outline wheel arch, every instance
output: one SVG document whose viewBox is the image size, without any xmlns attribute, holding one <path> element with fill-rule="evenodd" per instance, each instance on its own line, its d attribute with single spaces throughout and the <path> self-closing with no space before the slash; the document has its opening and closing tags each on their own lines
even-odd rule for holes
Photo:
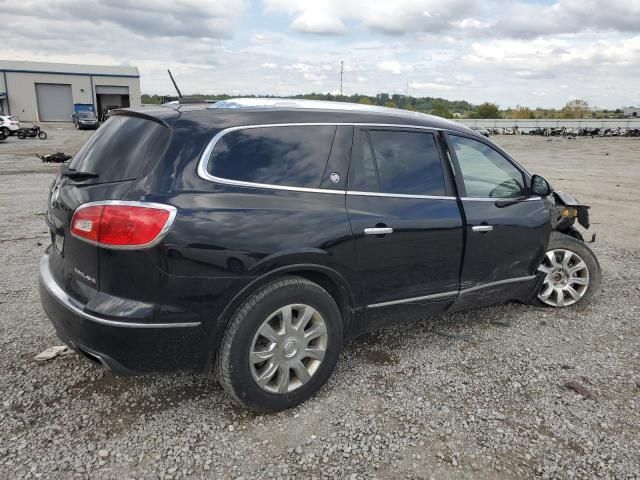
<svg viewBox="0 0 640 480">
<path fill-rule="evenodd" d="M 298 276 L 318 284 L 331 295 L 338 306 L 342 317 L 344 337 L 346 337 L 353 326 L 356 308 L 358 308 L 352 287 L 346 279 L 338 272 L 326 266 L 314 264 L 293 264 L 274 269 L 258 277 L 247 285 L 230 300 L 218 318 L 218 322 L 226 327 L 235 312 L 246 299 L 259 288 L 278 278 L 285 276 Z"/>
</svg>

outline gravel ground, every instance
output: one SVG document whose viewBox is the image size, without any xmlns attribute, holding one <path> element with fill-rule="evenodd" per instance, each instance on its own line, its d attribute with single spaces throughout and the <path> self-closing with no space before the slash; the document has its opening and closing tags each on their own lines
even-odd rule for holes
<svg viewBox="0 0 640 480">
<path fill-rule="evenodd" d="M 640 360 L 638 315 L 640 307 L 640 225 L 636 200 L 640 181 L 639 139 L 586 139 L 572 140 L 497 136 L 498 141 L 530 168 L 594 205 L 592 216 L 600 237 L 594 247 L 604 271 L 603 289 L 589 305 L 558 311 L 514 304 L 437 317 L 422 323 L 379 331 L 362 337 L 347 345 L 332 379 L 316 397 L 289 412 L 256 416 L 232 405 L 211 376 L 187 374 L 125 379 L 92 367 L 75 354 L 36 364 L 32 356 L 59 341 L 40 307 L 36 285 L 37 263 L 49 240 L 43 218 L 46 191 L 58 167 L 42 164 L 32 153 L 74 152 L 92 132 L 76 132 L 68 128 L 44 125 L 51 138 L 45 141 L 10 138 L 0 146 L 0 246 L 0 381 L 0 478 L 281 478 L 603 478 L 640 478 Z"/>
</svg>

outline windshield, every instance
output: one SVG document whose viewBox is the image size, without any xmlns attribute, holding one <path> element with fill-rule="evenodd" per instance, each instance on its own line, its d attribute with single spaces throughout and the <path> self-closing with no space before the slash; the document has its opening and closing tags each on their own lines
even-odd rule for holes
<svg viewBox="0 0 640 480">
<path fill-rule="evenodd" d="M 122 115 L 117 115 L 108 119 L 84 145 L 69 164 L 69 169 L 81 172 L 89 172 L 98 176 L 91 183 L 99 183 L 130 180 L 144 174 L 147 166 L 153 161 L 157 161 L 167 146 L 170 135 L 169 129 L 162 125 L 153 121 L 137 117 Z"/>
<path fill-rule="evenodd" d="M 86 119 L 94 119 L 96 118 L 94 114 L 91 112 L 79 112 L 78 114 L 79 118 Z"/>
</svg>

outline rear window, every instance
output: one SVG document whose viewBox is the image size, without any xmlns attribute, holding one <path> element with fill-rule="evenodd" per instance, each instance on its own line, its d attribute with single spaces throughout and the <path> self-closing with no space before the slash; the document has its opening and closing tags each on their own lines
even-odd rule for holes
<svg viewBox="0 0 640 480">
<path fill-rule="evenodd" d="M 335 126 L 308 126 L 263 127 L 231 131 L 218 140 L 211 155 L 207 168 L 209 173 L 217 177 L 233 180 L 281 186 L 319 188 L 331 148 L 336 130 Z"/>
<path fill-rule="evenodd" d="M 143 174 L 152 161 L 159 159 L 167 145 L 170 135 L 169 129 L 156 122 L 137 117 L 121 115 L 117 115 L 108 119 L 83 146 L 70 163 L 69 167 L 78 171 L 95 173 L 99 176 L 90 183 L 102 183 L 135 179 Z"/>
</svg>

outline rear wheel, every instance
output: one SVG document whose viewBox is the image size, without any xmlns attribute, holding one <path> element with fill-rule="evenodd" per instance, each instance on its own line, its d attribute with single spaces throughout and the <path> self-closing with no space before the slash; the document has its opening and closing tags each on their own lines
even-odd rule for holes
<svg viewBox="0 0 640 480">
<path fill-rule="evenodd" d="M 599 288 L 601 281 L 601 271 L 599 263 L 595 255 L 585 243 L 572 237 L 553 231 L 549 240 L 547 251 L 538 271 L 544 274 L 544 280 L 540 290 L 534 300 L 534 304 L 552 307 L 564 307 L 574 305 L 589 299 Z"/>
<path fill-rule="evenodd" d="M 246 407 L 259 411 L 278 411 L 297 405 L 312 396 L 326 381 L 332 373 L 342 348 L 342 321 L 339 309 L 330 294 L 317 284 L 299 277 L 283 277 L 259 289 L 240 306 L 229 323 L 216 358 L 216 369 L 221 385 L 234 401 Z"/>
<path fill-rule="evenodd" d="M 0 130 L 1 133 L 6 137 L 10 136 L 10 132 L 11 133 L 8 127 L 1 127 Z"/>
</svg>

